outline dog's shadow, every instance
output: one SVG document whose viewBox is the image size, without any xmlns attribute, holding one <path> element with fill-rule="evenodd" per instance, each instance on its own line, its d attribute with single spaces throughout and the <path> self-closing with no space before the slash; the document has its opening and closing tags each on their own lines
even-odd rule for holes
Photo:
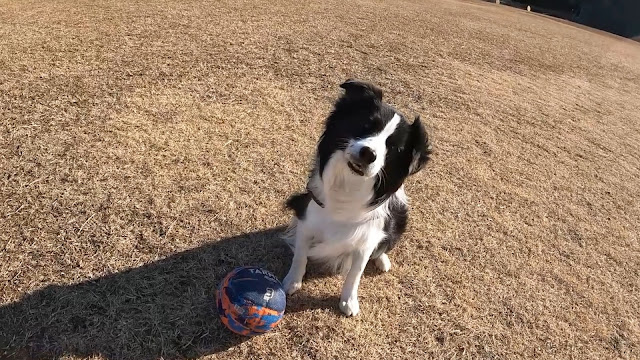
<svg viewBox="0 0 640 360">
<path fill-rule="evenodd" d="M 219 320 L 215 308 L 214 292 L 218 283 L 225 274 L 236 266 L 249 265 L 261 266 L 272 271 L 281 279 L 290 265 L 291 251 L 279 238 L 283 229 L 275 228 L 218 240 L 198 248 L 180 253 L 147 265 L 73 285 L 49 286 L 28 295 L 18 301 L 0 307 L 0 358 L 55 358 L 67 355 L 86 356 L 99 355 L 111 359 L 129 358 L 144 359 L 167 358 L 192 358 L 225 350 L 249 338 L 238 336 L 225 329 Z M 339 298 L 315 299 L 297 293 L 289 302 L 286 311 L 292 313 L 317 308 L 335 308 Z"/>
</svg>

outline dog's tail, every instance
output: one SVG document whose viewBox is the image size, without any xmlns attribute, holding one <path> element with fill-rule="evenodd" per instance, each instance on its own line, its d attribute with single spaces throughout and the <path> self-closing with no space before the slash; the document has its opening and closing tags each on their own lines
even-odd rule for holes
<svg viewBox="0 0 640 360">
<path fill-rule="evenodd" d="M 282 234 L 281 238 L 289 247 L 292 251 L 295 249 L 295 236 L 297 224 L 297 218 L 293 217 L 292 221 Z"/>
<path fill-rule="evenodd" d="M 299 218 L 304 218 L 308 205 L 311 199 L 310 193 L 306 192 L 292 195 L 285 203 L 285 207 L 290 210 L 293 210 L 295 214 L 290 224 L 283 234 L 282 238 L 285 242 L 291 249 L 293 251 L 295 247 L 295 236 L 297 224 Z"/>
<path fill-rule="evenodd" d="M 322 259 L 322 260 L 325 265 L 327 269 L 333 273 L 340 274 L 346 276 L 351 268 L 352 262 L 352 255 L 348 254 L 330 258 L 326 258 Z"/>
<path fill-rule="evenodd" d="M 315 263 L 319 264 L 328 272 L 346 275 L 352 264 L 352 255 L 347 252 L 337 252 L 334 250 L 321 244 L 316 246 L 312 246 L 309 250 L 309 259 Z"/>
</svg>

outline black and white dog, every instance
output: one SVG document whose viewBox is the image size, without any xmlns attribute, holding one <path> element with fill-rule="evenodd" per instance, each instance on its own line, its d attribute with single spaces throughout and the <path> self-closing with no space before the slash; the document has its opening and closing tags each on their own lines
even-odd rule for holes
<svg viewBox="0 0 640 360">
<path fill-rule="evenodd" d="M 306 192 L 292 196 L 285 205 L 296 213 L 288 232 L 288 240 L 294 254 L 291 267 L 283 282 L 286 293 L 291 294 L 300 289 L 308 260 L 320 260 L 342 271 L 346 276 L 338 308 L 348 316 L 356 315 L 359 311 L 357 292 L 361 276 L 369 259 L 373 259 L 380 270 L 386 272 L 392 266 L 386 252 L 392 249 L 406 228 L 408 208 L 407 199 L 403 187 L 404 178 L 417 172 L 427 163 L 431 151 L 428 136 L 418 116 L 411 125 L 394 109 L 382 101 L 383 91 L 372 84 L 355 80 L 349 80 L 341 85 L 345 92 L 326 121 L 325 128 L 317 147 L 316 160 L 308 182 Z"/>
</svg>

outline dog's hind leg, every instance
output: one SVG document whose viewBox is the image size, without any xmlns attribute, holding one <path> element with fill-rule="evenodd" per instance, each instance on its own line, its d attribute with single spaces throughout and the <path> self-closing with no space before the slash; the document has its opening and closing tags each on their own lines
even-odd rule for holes
<svg viewBox="0 0 640 360">
<path fill-rule="evenodd" d="M 391 263 L 389 258 L 387 254 L 383 252 L 380 256 L 373 260 L 376 266 L 380 271 L 384 272 L 388 272 L 391 268 Z"/>
<path fill-rule="evenodd" d="M 389 239 L 388 235 L 376 248 L 372 254 L 371 257 L 375 264 L 378 269 L 383 272 L 388 272 L 391 267 L 391 263 L 388 256 L 387 256 L 386 252 L 389 248 L 389 241 L 384 241 Z"/>
</svg>

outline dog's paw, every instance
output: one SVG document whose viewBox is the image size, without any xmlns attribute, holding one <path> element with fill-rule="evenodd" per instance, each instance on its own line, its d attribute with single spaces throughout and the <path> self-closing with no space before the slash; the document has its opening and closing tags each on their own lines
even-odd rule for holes
<svg viewBox="0 0 640 360">
<path fill-rule="evenodd" d="M 384 253 L 374 260 L 376 266 L 380 271 L 384 272 L 388 272 L 391 268 L 391 264 L 390 260 L 387 255 L 387 254 Z"/>
<path fill-rule="evenodd" d="M 293 294 L 300 289 L 302 285 L 302 281 L 300 280 L 294 279 L 288 275 L 284 278 L 283 282 L 283 286 L 286 293 L 290 295 Z"/>
<path fill-rule="evenodd" d="M 360 310 L 359 305 L 358 299 L 356 298 L 350 298 L 345 301 L 341 300 L 339 304 L 339 307 L 342 312 L 347 316 L 354 316 L 358 314 Z"/>
</svg>

